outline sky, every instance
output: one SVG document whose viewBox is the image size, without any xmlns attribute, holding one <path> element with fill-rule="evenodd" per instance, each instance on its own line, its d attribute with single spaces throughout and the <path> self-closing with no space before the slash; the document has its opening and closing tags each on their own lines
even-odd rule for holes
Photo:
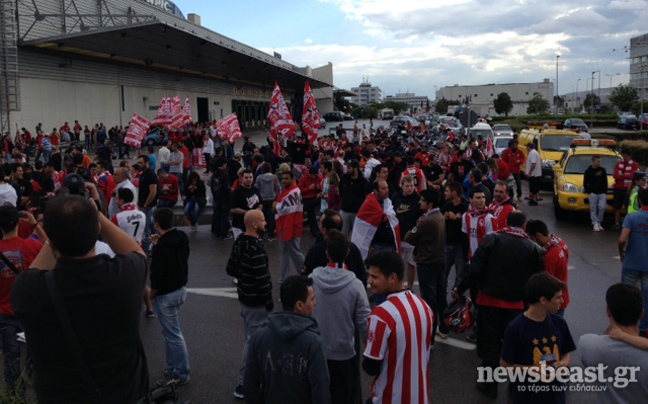
<svg viewBox="0 0 648 404">
<path fill-rule="evenodd" d="M 631 37 L 648 33 L 648 0 L 350 0 L 212 1 L 174 0 L 184 14 L 195 13 L 202 17 L 202 26 L 270 54 L 275 51 L 281 54 L 284 60 L 298 66 L 319 67 L 329 62 L 333 64 L 334 86 L 346 89 L 357 86 L 365 79 L 381 89 L 384 96 L 408 91 L 434 99 L 435 89 L 445 86 L 527 82 L 539 82 L 546 78 L 556 81 L 556 59 L 558 54 L 558 87 L 560 95 L 591 87 L 592 71 L 600 71 L 600 84 L 603 88 L 629 82 L 629 45 Z M 595 73 L 594 88 L 599 87 L 599 73 Z"/>
</svg>

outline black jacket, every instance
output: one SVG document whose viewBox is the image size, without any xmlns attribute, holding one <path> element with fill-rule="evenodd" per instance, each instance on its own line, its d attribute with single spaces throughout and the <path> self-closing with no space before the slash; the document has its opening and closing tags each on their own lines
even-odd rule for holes
<svg viewBox="0 0 648 404">
<path fill-rule="evenodd" d="M 186 285 L 188 278 L 189 241 L 187 235 L 183 232 L 177 229 L 173 229 L 160 237 L 158 241 L 153 247 L 150 271 L 151 288 L 157 290 L 157 295 L 162 295 L 170 293 L 177 290 Z"/>
<path fill-rule="evenodd" d="M 365 199 L 365 187 L 367 183 L 366 179 L 360 174 L 357 179 L 353 179 L 350 174 L 344 174 L 340 183 L 340 193 L 342 200 L 341 210 L 348 213 L 357 213 Z"/>
<path fill-rule="evenodd" d="M 584 176 L 584 192 L 588 194 L 590 193 L 599 194 L 606 194 L 608 187 L 608 179 L 606 171 L 602 166 L 596 169 L 591 166 L 586 169 Z"/>
<path fill-rule="evenodd" d="M 531 276 L 544 270 L 544 263 L 542 250 L 537 244 L 528 239 L 505 233 L 494 233 L 486 236 L 473 256 L 469 272 L 461 281 L 458 288 L 461 293 L 470 287 L 473 281 L 478 281 L 480 290 L 489 295 L 503 300 L 515 302 L 524 300 L 525 284 Z"/>
<path fill-rule="evenodd" d="M 268 311 L 272 311 L 274 306 L 272 296 L 272 286 L 271 277 L 268 268 L 268 259 L 267 254 L 261 241 L 257 238 L 243 234 L 237 238 L 233 245 L 231 254 L 227 264 L 226 270 L 227 274 L 237 279 L 237 290 L 239 301 L 246 306 L 255 307 L 265 307 Z"/>
<path fill-rule="evenodd" d="M 329 263 L 326 254 L 326 240 L 323 241 L 312 246 L 308 252 L 305 259 L 302 274 L 308 276 L 313 272 L 315 268 L 325 266 Z M 366 286 L 367 277 L 367 273 L 361 253 L 358 247 L 354 243 L 350 243 L 349 248 L 349 252 L 345 260 L 345 264 L 348 268 L 349 271 L 354 272 L 357 278 Z"/>
</svg>

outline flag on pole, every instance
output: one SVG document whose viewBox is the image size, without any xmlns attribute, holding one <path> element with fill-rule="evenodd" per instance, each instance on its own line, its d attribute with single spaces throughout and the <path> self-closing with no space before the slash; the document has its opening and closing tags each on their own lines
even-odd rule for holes
<svg viewBox="0 0 648 404">
<path fill-rule="evenodd" d="M 277 132 L 279 138 L 290 137 L 296 132 L 296 126 L 285 102 L 285 100 L 277 83 L 275 83 L 275 87 L 272 95 L 268 117 L 272 126 Z"/>
<path fill-rule="evenodd" d="M 167 125 L 170 123 L 169 110 L 169 103 L 167 97 L 163 97 L 157 112 L 157 114 L 152 123 L 155 125 Z"/>
<path fill-rule="evenodd" d="M 238 119 L 236 113 L 232 113 L 224 118 L 217 122 L 217 131 L 219 138 L 224 139 L 228 139 L 231 144 L 234 144 L 236 140 L 242 137 L 242 135 Z"/>
<path fill-rule="evenodd" d="M 181 104 L 180 97 L 176 95 L 171 101 L 169 107 L 170 112 L 169 113 L 170 122 L 168 126 L 170 130 L 171 129 L 180 129 L 184 120 L 183 111 Z"/>
<path fill-rule="evenodd" d="M 303 103 L 302 124 L 302 130 L 306 133 L 311 144 L 316 144 L 318 137 L 318 130 L 321 126 L 321 118 L 318 110 L 317 109 L 316 102 L 309 83 L 308 80 L 305 84 Z"/>
<path fill-rule="evenodd" d="M 182 110 L 183 122 L 183 126 L 187 126 L 193 124 L 192 117 L 190 104 L 190 100 L 188 96 L 187 95 L 186 100 L 184 106 Z"/>
<path fill-rule="evenodd" d="M 486 154 L 487 154 L 487 158 L 491 158 L 495 153 L 492 136 L 488 136 Z"/>
<path fill-rule="evenodd" d="M 146 135 L 151 124 L 149 121 L 142 117 L 137 114 L 134 114 L 129 124 L 128 130 L 126 136 L 124 140 L 124 144 L 130 145 L 139 148 Z"/>
</svg>

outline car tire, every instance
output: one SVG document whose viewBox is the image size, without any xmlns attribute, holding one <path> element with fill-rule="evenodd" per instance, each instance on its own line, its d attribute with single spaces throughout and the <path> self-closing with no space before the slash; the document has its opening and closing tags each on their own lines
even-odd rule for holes
<svg viewBox="0 0 648 404">
<path fill-rule="evenodd" d="M 147 146 L 154 146 L 155 144 L 155 140 L 153 139 L 148 139 L 146 142 Z"/>
<path fill-rule="evenodd" d="M 554 196 L 553 201 L 555 218 L 560 221 L 564 221 L 568 218 L 569 212 L 561 208 L 559 204 L 557 196 Z"/>
</svg>

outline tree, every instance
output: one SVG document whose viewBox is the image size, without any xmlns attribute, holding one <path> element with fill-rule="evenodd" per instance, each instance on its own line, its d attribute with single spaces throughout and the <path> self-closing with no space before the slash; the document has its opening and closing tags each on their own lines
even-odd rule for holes
<svg viewBox="0 0 648 404">
<path fill-rule="evenodd" d="M 503 93 L 498 94 L 496 99 L 493 102 L 496 113 L 500 115 L 503 114 L 507 117 L 510 112 L 511 112 L 513 108 L 513 104 L 510 95 L 505 92 L 501 92 Z"/>
<path fill-rule="evenodd" d="M 548 101 L 542 97 L 541 93 L 535 92 L 530 100 L 529 105 L 527 109 L 527 114 L 541 114 L 547 112 L 551 107 Z"/>
<path fill-rule="evenodd" d="M 335 110 L 344 112 L 348 112 L 351 108 L 351 104 L 349 100 L 348 100 L 342 95 L 338 92 L 334 92 L 334 104 Z"/>
<path fill-rule="evenodd" d="M 584 102 L 583 103 L 584 106 L 588 111 L 593 105 L 595 109 L 597 107 L 596 106 L 600 105 L 600 99 L 596 94 L 592 93 L 588 93 L 585 98 Z"/>
<path fill-rule="evenodd" d="M 610 97 L 610 102 L 621 111 L 628 111 L 632 109 L 633 104 L 637 102 L 639 98 L 638 90 L 631 86 L 622 84 L 614 88 Z"/>
</svg>

